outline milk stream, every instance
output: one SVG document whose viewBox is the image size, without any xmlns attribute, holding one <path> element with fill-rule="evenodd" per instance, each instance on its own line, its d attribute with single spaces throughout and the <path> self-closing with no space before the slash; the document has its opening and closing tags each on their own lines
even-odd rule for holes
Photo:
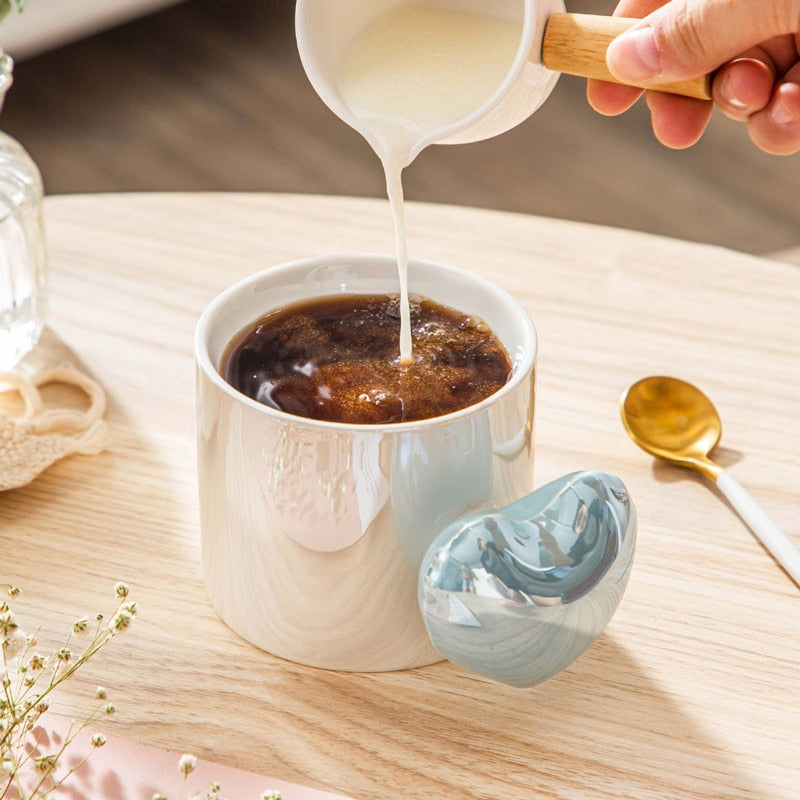
<svg viewBox="0 0 800 800">
<path fill-rule="evenodd" d="M 521 38 L 520 25 L 480 15 L 419 4 L 403 4 L 381 16 L 359 34 L 339 64 L 338 85 L 341 96 L 358 122 L 358 130 L 372 146 L 382 163 L 395 227 L 401 310 L 400 363 L 409 365 L 413 361 L 408 294 L 408 260 L 403 198 L 402 171 L 412 160 L 422 143 L 483 105 L 499 87 L 512 66 Z"/>
</svg>

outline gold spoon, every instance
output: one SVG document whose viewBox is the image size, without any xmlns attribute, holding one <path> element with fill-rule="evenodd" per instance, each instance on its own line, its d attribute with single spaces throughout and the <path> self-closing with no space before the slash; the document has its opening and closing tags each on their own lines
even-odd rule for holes
<svg viewBox="0 0 800 800">
<path fill-rule="evenodd" d="M 645 451 L 669 462 L 696 470 L 713 481 L 755 534 L 796 583 L 800 586 L 800 551 L 794 544 L 772 521 L 734 477 L 707 456 L 719 442 L 721 435 L 721 422 L 718 413 L 708 397 L 693 385 L 675 378 L 655 376 L 643 379 L 632 385 L 623 395 L 621 402 L 622 421 L 631 439 Z"/>
</svg>

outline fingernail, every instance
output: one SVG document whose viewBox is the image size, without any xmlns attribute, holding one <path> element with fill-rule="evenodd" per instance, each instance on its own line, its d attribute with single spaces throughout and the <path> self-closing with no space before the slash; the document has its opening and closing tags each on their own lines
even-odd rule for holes
<svg viewBox="0 0 800 800">
<path fill-rule="evenodd" d="M 608 65 L 613 74 L 620 79 L 632 82 L 642 81 L 650 78 L 660 72 L 662 67 L 661 56 L 656 44 L 654 31 L 648 26 L 631 30 L 617 37 L 610 45 L 607 52 L 607 59 Z"/>
<path fill-rule="evenodd" d="M 722 97 L 731 107 L 743 112 L 749 112 L 751 105 L 739 98 L 733 81 L 729 75 L 725 75 L 722 80 L 720 91 Z"/>
<path fill-rule="evenodd" d="M 788 125 L 796 120 L 795 116 L 779 95 L 773 102 L 770 108 L 770 117 L 775 124 L 782 126 Z"/>
</svg>

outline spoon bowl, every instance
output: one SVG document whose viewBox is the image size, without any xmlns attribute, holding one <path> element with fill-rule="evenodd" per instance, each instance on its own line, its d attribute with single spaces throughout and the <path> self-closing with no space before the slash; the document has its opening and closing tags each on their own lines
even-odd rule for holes
<svg viewBox="0 0 800 800">
<path fill-rule="evenodd" d="M 647 452 L 672 463 L 690 467 L 715 480 L 724 471 L 707 457 L 719 442 L 722 430 L 720 417 L 711 401 L 704 393 L 690 383 L 672 377 L 652 376 L 641 380 L 631 386 L 622 398 L 621 411 L 623 424 L 632 440 Z"/>
</svg>

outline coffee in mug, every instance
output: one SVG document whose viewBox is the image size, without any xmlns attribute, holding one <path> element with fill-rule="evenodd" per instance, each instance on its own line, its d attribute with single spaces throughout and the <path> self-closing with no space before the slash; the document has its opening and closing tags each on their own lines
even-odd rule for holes
<svg viewBox="0 0 800 800">
<path fill-rule="evenodd" d="M 413 363 L 403 364 L 398 346 L 400 325 L 400 299 L 398 295 L 365 295 L 335 295 L 309 300 L 272 311 L 241 332 L 229 346 L 222 360 L 221 373 L 233 387 L 263 404 L 294 415 L 340 423 L 377 424 L 414 421 L 445 415 L 473 405 L 494 394 L 507 382 L 513 369 L 505 348 L 484 321 L 425 298 L 413 297 L 410 305 L 413 345 Z"/>
</svg>

